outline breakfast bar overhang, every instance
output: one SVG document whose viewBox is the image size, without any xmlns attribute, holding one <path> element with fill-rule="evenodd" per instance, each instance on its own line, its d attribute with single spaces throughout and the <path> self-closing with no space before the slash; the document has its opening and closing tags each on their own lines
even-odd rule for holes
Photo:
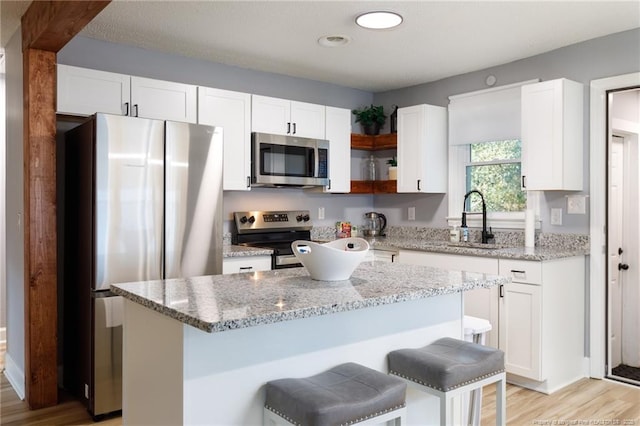
<svg viewBox="0 0 640 426">
<path fill-rule="evenodd" d="M 280 378 L 310 376 L 344 362 L 355 362 L 387 373 L 386 356 L 389 351 L 405 347 L 421 347 L 443 336 L 462 338 L 463 292 L 474 288 L 495 286 L 509 282 L 506 277 L 394 263 L 362 262 L 348 281 L 313 281 L 303 267 L 273 271 L 118 284 L 112 286 L 113 292 L 124 297 L 123 392 L 123 423 L 133 425 L 261 425 L 264 400 L 264 386 L 267 381 Z M 410 390 L 407 395 L 409 424 L 438 423 L 437 400 Z"/>
</svg>

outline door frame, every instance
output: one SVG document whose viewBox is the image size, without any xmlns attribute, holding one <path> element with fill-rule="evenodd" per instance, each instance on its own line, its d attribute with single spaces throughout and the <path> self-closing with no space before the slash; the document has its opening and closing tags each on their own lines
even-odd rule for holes
<svg viewBox="0 0 640 426">
<path fill-rule="evenodd" d="M 640 72 L 628 74 L 590 81 L 590 90 L 590 230 L 589 315 L 589 353 L 590 361 L 589 368 L 591 377 L 602 379 L 605 375 L 607 328 L 606 324 L 607 254 L 606 250 L 607 238 L 606 222 L 607 198 L 607 177 L 608 121 L 608 91 L 631 87 L 640 86 Z"/>
</svg>

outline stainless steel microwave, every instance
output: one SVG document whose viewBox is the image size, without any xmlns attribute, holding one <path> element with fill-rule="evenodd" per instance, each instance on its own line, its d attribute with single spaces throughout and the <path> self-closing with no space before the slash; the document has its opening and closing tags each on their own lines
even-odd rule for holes
<svg viewBox="0 0 640 426">
<path fill-rule="evenodd" d="M 252 137 L 252 185 L 259 186 L 299 186 L 304 187 L 329 185 L 328 167 L 329 163 L 329 140 L 324 140 L 253 132 Z"/>
</svg>

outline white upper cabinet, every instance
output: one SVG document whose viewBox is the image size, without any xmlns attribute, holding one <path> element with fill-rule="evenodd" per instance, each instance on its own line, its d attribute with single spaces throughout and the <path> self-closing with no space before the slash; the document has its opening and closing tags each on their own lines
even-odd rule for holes
<svg viewBox="0 0 640 426">
<path fill-rule="evenodd" d="M 397 193 L 445 193 L 447 189 L 447 110 L 443 107 L 422 104 L 398 109 L 398 140 L 397 145 L 398 159 Z"/>
<path fill-rule="evenodd" d="M 258 132 L 303 137 L 321 139 L 325 139 L 325 106 L 257 95 L 252 95 L 252 123 L 251 127 L 253 132 Z"/>
<path fill-rule="evenodd" d="M 523 86 L 521 94 L 521 124 L 523 188 L 529 190 L 583 190 L 583 84 L 565 79 L 557 79 Z"/>
<path fill-rule="evenodd" d="M 198 123 L 223 127 L 224 149 L 224 169 L 223 190 L 239 190 L 243 191 L 250 190 L 251 142 L 251 94 L 238 92 L 202 87 L 198 87 Z"/>
<path fill-rule="evenodd" d="M 127 113 L 127 106 L 130 100 L 130 77 L 126 75 L 57 64 L 57 112 L 61 114 L 82 115 L 88 116 L 97 112 L 122 115 Z"/>
<path fill-rule="evenodd" d="M 329 173 L 330 185 L 325 188 L 325 192 L 340 193 L 346 193 L 350 192 L 351 180 L 350 182 L 351 170 L 351 110 L 326 106 L 326 118 L 325 137 L 330 143 Z"/>
<path fill-rule="evenodd" d="M 62 114 L 81 115 L 91 115 L 98 112 L 195 123 L 197 119 L 197 86 L 144 78 L 59 64 L 57 70 L 57 93 L 58 99 L 57 112 Z"/>
<path fill-rule="evenodd" d="M 131 77 L 131 110 L 130 115 L 138 117 L 196 123 L 197 119 L 197 90 L 196 86 L 185 84 L 145 78 L 139 77 Z"/>
</svg>

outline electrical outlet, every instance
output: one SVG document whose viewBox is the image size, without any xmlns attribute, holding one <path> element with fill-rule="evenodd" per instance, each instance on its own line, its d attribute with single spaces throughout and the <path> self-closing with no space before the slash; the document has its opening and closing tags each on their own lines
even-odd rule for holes
<svg viewBox="0 0 640 426">
<path fill-rule="evenodd" d="M 568 195 L 567 198 L 567 214 L 586 214 L 586 197 L 582 195 Z"/>
<path fill-rule="evenodd" d="M 325 208 L 323 207 L 319 207 L 318 210 L 318 219 L 321 220 L 325 219 Z"/>
<path fill-rule="evenodd" d="M 408 210 L 408 220 L 411 221 L 415 221 L 415 214 L 416 212 L 415 207 L 409 207 Z"/>
<path fill-rule="evenodd" d="M 550 221 L 551 225 L 562 225 L 562 209 L 560 208 L 552 208 L 551 210 L 551 214 Z"/>
</svg>

